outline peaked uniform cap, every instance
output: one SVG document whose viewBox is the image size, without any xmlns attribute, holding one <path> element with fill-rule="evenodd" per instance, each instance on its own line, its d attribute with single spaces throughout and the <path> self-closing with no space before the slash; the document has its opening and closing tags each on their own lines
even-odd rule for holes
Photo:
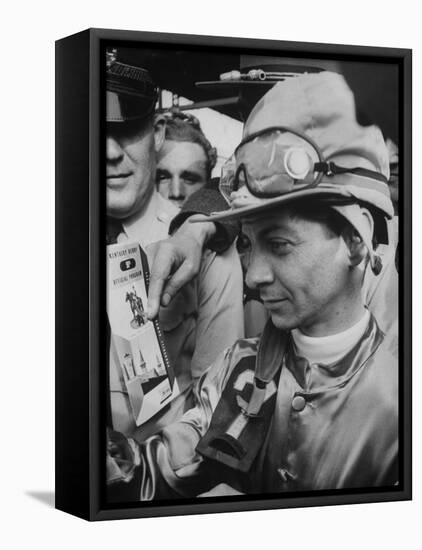
<svg viewBox="0 0 422 550">
<path fill-rule="evenodd" d="M 149 73 L 146 69 L 126 64 L 116 61 L 112 61 L 108 66 L 106 72 L 106 100 L 107 122 L 121 122 L 144 118 L 151 114 L 154 110 L 158 95 L 158 90 Z"/>
</svg>

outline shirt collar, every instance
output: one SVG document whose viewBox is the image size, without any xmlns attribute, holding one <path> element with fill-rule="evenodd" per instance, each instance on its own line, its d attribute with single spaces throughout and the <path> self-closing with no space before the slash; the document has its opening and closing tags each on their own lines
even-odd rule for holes
<svg viewBox="0 0 422 550">
<path fill-rule="evenodd" d="M 148 205 L 138 214 L 133 216 L 129 219 L 124 221 L 122 225 L 125 233 L 130 241 L 139 241 L 142 247 L 167 237 L 170 223 L 173 217 L 177 215 L 179 209 L 171 203 L 165 199 L 154 189 Z"/>
<path fill-rule="evenodd" d="M 310 365 L 307 359 L 299 356 L 296 352 L 292 337 L 291 337 L 285 359 L 285 365 L 290 371 L 298 382 L 306 392 L 315 393 L 343 385 L 361 368 L 380 345 L 384 337 L 383 333 L 379 329 L 374 317 L 370 314 L 369 322 L 363 335 L 350 351 L 337 361 L 331 364 L 324 365 L 322 364 Z"/>
<path fill-rule="evenodd" d="M 291 331 L 297 354 L 307 359 L 309 363 L 313 364 L 315 363 L 327 365 L 337 362 L 351 350 L 362 337 L 368 325 L 370 316 L 369 310 L 365 309 L 363 315 L 354 325 L 339 333 L 320 337 L 313 337 L 305 335 L 300 329 L 296 328 Z"/>
</svg>

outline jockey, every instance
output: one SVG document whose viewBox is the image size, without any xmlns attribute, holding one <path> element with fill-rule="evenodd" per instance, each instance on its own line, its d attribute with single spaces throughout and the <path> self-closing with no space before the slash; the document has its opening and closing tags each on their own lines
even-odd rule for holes
<svg viewBox="0 0 422 550">
<path fill-rule="evenodd" d="M 239 219 L 247 246 L 247 285 L 259 293 L 270 318 L 260 339 L 239 340 L 210 366 L 197 387 L 197 404 L 178 421 L 140 444 L 115 432 L 108 433 L 107 480 L 109 487 L 121 483 L 138 483 L 139 500 L 202 495 L 278 493 L 295 491 L 393 486 L 398 480 L 398 363 L 393 344 L 384 334 L 366 302 L 364 284 L 368 269 L 376 278 L 382 270 L 382 258 L 377 248 L 388 239 L 387 222 L 394 214 L 388 188 L 388 153 L 379 128 L 361 126 L 357 123 L 353 95 L 342 76 L 328 72 L 304 75 L 275 85 L 255 106 L 246 122 L 242 141 L 223 170 L 220 187 L 231 208 L 205 220 Z"/>
</svg>

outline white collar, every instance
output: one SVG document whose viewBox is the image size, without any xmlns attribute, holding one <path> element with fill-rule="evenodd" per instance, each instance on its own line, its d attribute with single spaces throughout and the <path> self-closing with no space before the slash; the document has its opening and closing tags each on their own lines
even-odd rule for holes
<svg viewBox="0 0 422 550">
<path fill-rule="evenodd" d="M 370 318 L 370 312 L 365 308 L 365 312 L 361 319 L 351 327 L 339 333 L 327 336 L 319 337 L 311 337 L 304 334 L 298 329 L 293 329 L 291 332 L 296 349 L 297 355 L 306 359 L 311 364 L 318 364 L 329 365 L 336 362 L 346 355 L 358 342 L 363 335 L 368 325 Z"/>
<path fill-rule="evenodd" d="M 140 242 L 141 246 L 145 247 L 149 244 L 163 239 L 168 236 L 168 231 L 171 220 L 177 215 L 179 209 L 169 201 L 165 199 L 154 189 L 153 193 L 146 208 L 141 211 L 138 215 L 132 216 L 129 220 L 125 220 L 122 224 L 127 240 Z"/>
</svg>

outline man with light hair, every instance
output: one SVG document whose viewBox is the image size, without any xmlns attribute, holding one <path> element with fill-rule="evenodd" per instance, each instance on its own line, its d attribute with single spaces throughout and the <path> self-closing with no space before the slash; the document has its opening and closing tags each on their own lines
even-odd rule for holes
<svg viewBox="0 0 422 550">
<path fill-rule="evenodd" d="M 377 243 L 386 239 L 386 220 L 394 215 L 388 188 L 388 155 L 380 129 L 357 124 L 353 95 L 342 76 L 327 72 L 304 75 L 276 85 L 257 103 L 246 123 L 242 141 L 223 171 L 220 187 L 231 208 L 206 220 L 240 219 L 247 246 L 247 285 L 258 291 L 270 318 L 260 339 L 239 340 L 213 363 L 198 385 L 197 406 L 176 423 L 139 445 L 114 433 L 109 433 L 108 484 L 137 480 L 140 485 L 139 500 L 200 495 L 255 494 L 313 490 L 390 487 L 398 481 L 398 362 L 374 316 L 367 308 L 363 293 L 365 270 L 370 269 L 376 278 L 382 271 L 382 260 L 377 253 Z"/>
<path fill-rule="evenodd" d="M 217 151 L 210 143 L 203 132 L 199 121 L 195 116 L 175 110 L 170 110 L 163 113 L 165 120 L 165 140 L 158 154 L 156 178 L 159 194 L 180 208 L 190 196 L 198 190 L 210 183 L 212 171 L 215 166 L 217 158 Z"/>
</svg>

